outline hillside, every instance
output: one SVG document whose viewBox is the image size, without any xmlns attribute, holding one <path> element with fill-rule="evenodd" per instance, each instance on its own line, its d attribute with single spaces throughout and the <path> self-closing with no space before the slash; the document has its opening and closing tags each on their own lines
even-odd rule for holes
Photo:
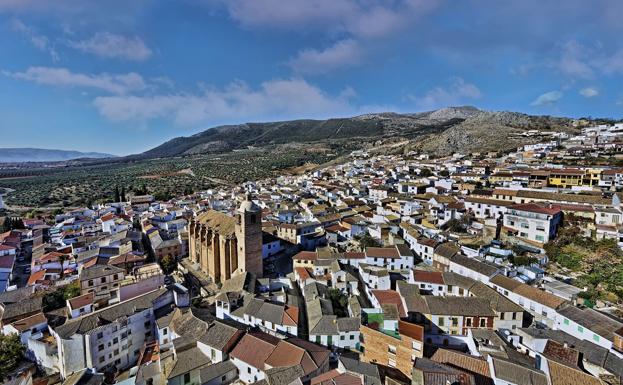
<svg viewBox="0 0 623 385">
<path fill-rule="evenodd" d="M 49 149 L 27 148 L 0 148 L 0 163 L 11 163 L 34 162 L 52 162 L 63 161 L 82 158 L 109 158 L 114 157 L 113 155 L 94 152 L 85 152 Z"/>
<path fill-rule="evenodd" d="M 514 149 L 519 145 L 544 140 L 540 136 L 528 137 L 517 135 L 528 130 L 575 132 L 571 119 L 534 116 L 511 112 L 496 112 L 482 111 L 472 107 L 451 107 L 433 111 L 410 114 L 386 113 L 367 114 L 354 117 L 322 120 L 300 120 L 266 123 L 250 123 L 211 128 L 192 136 L 176 138 L 144 153 L 130 156 L 100 159 L 83 159 L 55 162 L 4 164 L 0 168 L 0 187 L 11 191 L 4 199 L 11 209 L 24 211 L 44 207 L 74 207 L 108 199 L 113 196 L 115 187 L 125 187 L 128 192 L 147 191 L 163 199 L 185 193 L 204 190 L 225 184 L 235 184 L 277 175 L 293 170 L 307 169 L 312 166 L 338 161 L 358 148 L 381 153 L 398 153 L 415 150 L 441 156 L 454 152 L 473 152 L 507 150 Z"/>
<path fill-rule="evenodd" d="M 512 112 L 495 112 L 485 111 L 469 106 L 463 107 L 452 107 L 426 112 L 411 114 L 385 113 L 369 114 L 348 118 L 339 118 L 323 120 L 299 120 L 264 123 L 248 123 L 214 127 L 188 137 L 180 137 L 173 139 L 138 156 L 149 159 L 200 154 L 221 153 L 244 148 L 293 143 L 351 142 L 356 139 L 363 146 L 382 140 L 408 140 L 411 147 L 442 155 L 457 151 L 508 150 L 525 141 L 525 138 L 509 140 L 508 135 L 515 135 L 527 130 L 572 130 L 571 119 L 542 116 L 533 116 Z"/>
</svg>

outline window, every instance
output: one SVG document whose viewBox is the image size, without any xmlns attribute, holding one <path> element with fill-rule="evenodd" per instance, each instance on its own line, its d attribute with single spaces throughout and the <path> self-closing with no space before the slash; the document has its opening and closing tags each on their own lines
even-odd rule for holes
<svg viewBox="0 0 623 385">
<path fill-rule="evenodd" d="M 438 324 L 438 326 L 444 326 L 444 317 L 439 317 Z"/>
<path fill-rule="evenodd" d="M 118 339 L 116 336 L 113 340 L 113 344 L 117 344 L 118 343 Z"/>
<path fill-rule="evenodd" d="M 115 356 L 119 355 L 119 349 L 114 349 L 113 355 L 114 354 Z"/>
<path fill-rule="evenodd" d="M 565 318 L 563 322 L 565 326 L 566 325 L 569 325 L 570 323 L 569 319 L 567 319 Z"/>
<path fill-rule="evenodd" d="M 251 374 L 251 368 L 249 367 L 247 367 L 247 370 L 248 374 Z"/>
<path fill-rule="evenodd" d="M 354 335 L 350 335 L 350 339 L 353 340 L 355 339 L 355 336 Z"/>
<path fill-rule="evenodd" d="M 471 327 L 472 325 L 472 318 L 466 318 L 466 325 L 467 327 Z"/>
<path fill-rule="evenodd" d="M 103 363 L 105 361 L 105 357 L 104 356 L 100 356 L 102 357 L 99 357 L 98 361 L 100 362 L 98 363 Z"/>
<path fill-rule="evenodd" d="M 167 335 L 168 331 L 168 328 L 164 328 L 163 331 L 163 335 Z"/>
<path fill-rule="evenodd" d="M 484 318 L 480 318 L 480 327 L 486 327 L 486 319 Z"/>
<path fill-rule="evenodd" d="M 101 279 L 101 283 L 106 283 L 106 277 L 102 277 Z"/>
<path fill-rule="evenodd" d="M 595 342 L 599 342 L 600 341 L 600 337 L 596 334 L 593 335 L 593 339 Z"/>
<path fill-rule="evenodd" d="M 458 326 L 458 319 L 457 317 L 453 317 L 452 320 L 452 326 L 454 327 Z"/>
<path fill-rule="evenodd" d="M 517 314 L 518 313 L 514 312 L 512 314 L 512 320 L 516 320 L 517 318 Z"/>
<path fill-rule="evenodd" d="M 578 332 L 583 333 L 584 329 L 582 326 L 578 326 L 577 329 Z"/>
<path fill-rule="evenodd" d="M 186 384 L 190 382 L 190 373 L 185 373 L 184 376 L 184 383 Z"/>
<path fill-rule="evenodd" d="M 394 354 L 395 356 L 396 352 L 396 347 L 392 345 L 388 345 L 388 351 L 390 354 Z"/>
<path fill-rule="evenodd" d="M 93 280 L 89 280 L 88 282 L 88 286 L 93 286 L 94 282 L 93 284 Z"/>
<path fill-rule="evenodd" d="M 101 343 L 98 347 L 98 351 L 100 351 L 104 350 L 104 345 L 102 344 Z"/>
<path fill-rule="evenodd" d="M 103 333 L 101 332 L 100 331 L 97 335 L 97 339 L 99 339 L 103 338 Z"/>
</svg>

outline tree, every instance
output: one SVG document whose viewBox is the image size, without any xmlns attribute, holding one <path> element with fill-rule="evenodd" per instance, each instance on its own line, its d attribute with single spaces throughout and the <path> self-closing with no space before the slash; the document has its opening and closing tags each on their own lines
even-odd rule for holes
<svg viewBox="0 0 623 385">
<path fill-rule="evenodd" d="M 424 177 L 429 177 L 433 175 L 433 174 L 431 170 L 427 168 L 422 168 L 424 169 L 420 170 L 419 176 Z"/>
<path fill-rule="evenodd" d="M 64 277 L 64 263 L 67 259 L 67 255 L 63 254 L 62 253 L 59 257 L 59 261 L 61 265 L 61 269 L 60 278 L 63 279 Z"/>
<path fill-rule="evenodd" d="M 79 295 L 80 295 L 80 288 L 77 283 L 74 283 L 69 285 L 63 286 L 52 292 L 46 293 L 43 298 L 43 308 L 44 312 L 52 311 L 66 306 L 66 301 Z"/>
<path fill-rule="evenodd" d="M 121 193 L 121 200 L 122 202 L 126 202 L 127 201 L 126 198 L 126 191 L 125 186 L 122 186 Z"/>
<path fill-rule="evenodd" d="M 170 255 L 166 255 L 160 260 L 160 264 L 165 274 L 169 274 L 173 272 L 176 269 L 177 265 L 177 261 Z"/>
<path fill-rule="evenodd" d="M 4 381 L 6 376 L 17 367 L 23 356 L 25 348 L 21 343 L 20 338 L 18 334 L 12 334 L 8 335 L 0 334 L 0 381 Z"/>
<path fill-rule="evenodd" d="M 120 199 L 120 194 L 118 186 L 115 186 L 114 198 L 114 202 L 120 202 L 121 198 Z"/>
<path fill-rule="evenodd" d="M 359 243 L 362 250 L 365 250 L 365 248 L 370 247 L 378 247 L 382 246 L 380 242 L 367 233 L 365 234 L 359 238 Z"/>
<path fill-rule="evenodd" d="M 439 172 L 439 175 L 443 177 L 448 177 L 450 174 L 448 170 L 444 169 Z"/>
<path fill-rule="evenodd" d="M 348 309 L 348 297 L 339 290 L 334 288 L 329 288 L 327 291 L 327 296 L 331 301 L 334 312 L 335 315 L 339 317 L 344 317 L 348 316 L 347 307 Z"/>
</svg>

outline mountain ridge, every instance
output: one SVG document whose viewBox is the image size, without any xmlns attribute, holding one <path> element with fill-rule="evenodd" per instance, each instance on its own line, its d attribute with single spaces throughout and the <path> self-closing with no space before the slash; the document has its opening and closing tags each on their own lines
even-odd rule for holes
<svg viewBox="0 0 623 385">
<path fill-rule="evenodd" d="M 517 145 L 520 140 L 508 140 L 504 136 L 512 136 L 527 130 L 551 130 L 574 131 L 572 123 L 573 119 L 560 117 L 540 116 L 508 111 L 485 111 L 472 106 L 453 106 L 435 110 L 413 113 L 379 112 L 343 118 L 315 119 L 302 119 L 283 121 L 256 123 L 252 122 L 212 127 L 190 136 L 179 136 L 133 157 L 147 159 L 227 152 L 240 149 L 273 145 L 333 142 L 359 140 L 362 145 L 371 144 L 380 140 L 402 139 L 410 141 L 410 147 L 443 155 L 457 151 L 496 150 L 507 150 Z"/>
<path fill-rule="evenodd" d="M 116 157 L 114 155 L 96 152 L 85 152 L 70 150 L 47 149 L 27 147 L 15 147 L 11 148 L 0 148 L 0 163 L 16 163 L 39 162 L 52 162 L 72 160 L 84 158 L 99 159 Z"/>
</svg>

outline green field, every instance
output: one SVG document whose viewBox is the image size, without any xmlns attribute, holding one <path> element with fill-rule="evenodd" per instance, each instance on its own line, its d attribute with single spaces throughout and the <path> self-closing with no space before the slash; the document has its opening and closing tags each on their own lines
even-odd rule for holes
<svg viewBox="0 0 623 385">
<path fill-rule="evenodd" d="M 5 197 L 5 201 L 13 210 L 53 207 L 75 207 L 112 199 L 116 187 L 124 187 L 129 194 L 144 189 L 162 199 L 207 189 L 218 186 L 265 178 L 276 175 L 279 171 L 309 163 L 321 164 L 331 160 L 348 151 L 350 146 L 342 144 L 318 146 L 308 145 L 269 147 L 236 151 L 224 154 L 204 155 L 147 160 L 125 163 L 102 163 L 94 165 L 73 166 L 52 168 L 33 168 L 13 170 L 0 170 L 0 188 L 8 188 L 14 190 Z"/>
</svg>

